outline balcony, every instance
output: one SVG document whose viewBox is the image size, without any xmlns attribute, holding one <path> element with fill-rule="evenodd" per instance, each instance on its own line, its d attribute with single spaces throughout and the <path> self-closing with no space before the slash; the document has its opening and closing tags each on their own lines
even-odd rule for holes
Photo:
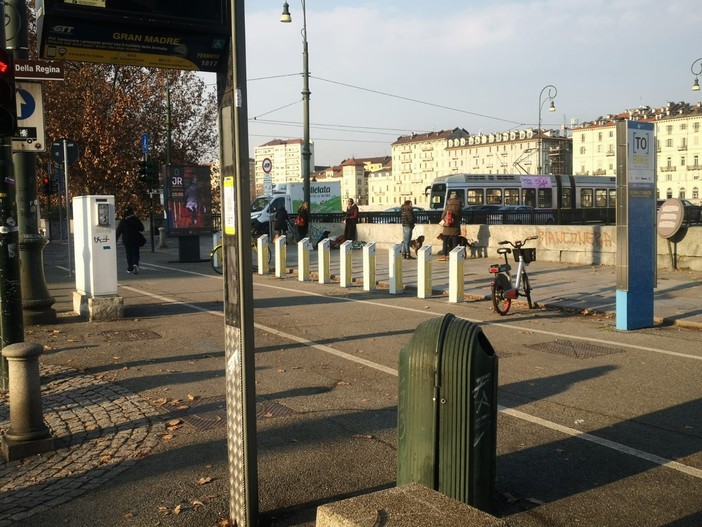
<svg viewBox="0 0 702 527">
<path fill-rule="evenodd" d="M 686 171 L 695 171 L 702 170 L 702 165 L 687 165 L 686 169 L 688 170 Z"/>
<path fill-rule="evenodd" d="M 664 166 L 666 167 L 661 167 L 659 168 L 660 172 L 675 172 L 677 167 L 675 166 Z"/>
</svg>

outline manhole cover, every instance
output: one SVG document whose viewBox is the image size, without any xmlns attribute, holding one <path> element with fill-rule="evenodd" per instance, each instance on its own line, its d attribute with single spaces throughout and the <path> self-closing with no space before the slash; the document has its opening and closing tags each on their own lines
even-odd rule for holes
<svg viewBox="0 0 702 527">
<path fill-rule="evenodd" d="M 528 345 L 527 347 L 540 351 L 550 353 L 563 355 L 579 359 L 585 359 L 622 352 L 621 349 L 605 347 L 585 342 L 576 342 L 564 340 Z"/>
<path fill-rule="evenodd" d="M 193 402 L 185 409 L 170 408 L 165 404 L 159 407 L 170 414 L 181 419 L 186 423 L 201 431 L 204 431 L 226 425 L 226 399 L 224 395 L 201 399 Z M 274 401 L 260 400 L 256 402 L 256 419 L 261 420 L 284 416 L 292 414 L 292 410 Z"/>
<path fill-rule="evenodd" d="M 121 342 L 142 340 L 157 339 L 162 337 L 156 332 L 149 330 L 137 329 L 135 330 L 124 330 L 104 331 L 103 334 L 109 341 L 117 341 Z"/>
</svg>

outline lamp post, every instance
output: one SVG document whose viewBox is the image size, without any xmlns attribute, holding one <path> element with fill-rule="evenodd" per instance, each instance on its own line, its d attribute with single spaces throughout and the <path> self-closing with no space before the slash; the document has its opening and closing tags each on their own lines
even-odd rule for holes
<svg viewBox="0 0 702 527">
<path fill-rule="evenodd" d="M 303 27 L 301 32 L 303 39 L 303 88 L 302 92 L 303 102 L 303 131 L 302 156 L 302 171 L 304 194 L 304 201 L 310 204 L 310 174 L 311 170 L 310 163 L 311 159 L 310 140 L 309 103 L 310 98 L 309 81 L 308 46 L 307 36 L 306 13 L 306 7 L 305 0 L 301 0 L 303 17 Z M 284 23 L 289 23 L 293 21 L 289 10 L 289 4 L 284 2 L 280 21 Z"/>
<path fill-rule="evenodd" d="M 691 71 L 695 78 L 694 82 L 691 88 L 693 92 L 694 91 L 699 91 L 700 87 L 699 83 L 698 76 L 702 74 L 702 58 L 698 58 L 692 63 L 691 67 Z M 697 66 L 697 68 L 694 67 Z"/>
<path fill-rule="evenodd" d="M 538 150 L 538 161 L 537 174 L 541 174 L 542 170 L 542 164 L 543 144 L 541 127 L 542 121 L 541 113 L 545 102 L 550 100 L 549 112 L 555 112 L 556 109 L 553 101 L 557 94 L 557 88 L 552 85 L 547 85 L 541 90 L 539 98 L 538 128 L 537 132 L 539 136 L 538 141 L 539 145 Z M 543 100 L 544 92 L 546 92 L 547 97 Z"/>
</svg>

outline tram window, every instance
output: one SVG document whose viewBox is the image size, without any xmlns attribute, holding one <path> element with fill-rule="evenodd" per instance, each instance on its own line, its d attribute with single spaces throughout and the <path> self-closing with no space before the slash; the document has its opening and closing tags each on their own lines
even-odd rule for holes
<svg viewBox="0 0 702 527">
<path fill-rule="evenodd" d="M 502 189 L 498 188 L 488 188 L 486 192 L 486 199 L 487 197 L 486 204 L 496 204 L 501 205 L 503 204 L 502 197 Z"/>
<path fill-rule="evenodd" d="M 552 189 L 548 188 L 541 188 L 543 189 L 538 189 L 537 194 L 538 201 L 537 202 L 537 208 L 550 208 L 553 206 Z"/>
<path fill-rule="evenodd" d="M 607 189 L 595 189 L 595 207 L 607 207 Z"/>
<path fill-rule="evenodd" d="M 519 205 L 519 189 L 504 189 L 504 205 Z"/>
<path fill-rule="evenodd" d="M 580 206 L 583 208 L 593 208 L 593 189 L 581 189 Z"/>
<path fill-rule="evenodd" d="M 561 192 L 562 201 L 562 205 L 560 205 L 564 208 L 572 208 L 572 189 L 570 188 L 562 188 L 562 194 Z"/>
<path fill-rule="evenodd" d="M 482 189 L 467 189 L 467 198 L 466 205 L 480 205 L 484 204 L 484 195 Z"/>
<path fill-rule="evenodd" d="M 448 195 L 449 195 L 449 199 L 455 195 L 455 197 L 459 199 L 461 203 L 465 203 L 465 189 L 450 189 Z"/>
<path fill-rule="evenodd" d="M 536 189 L 522 189 L 522 204 L 528 206 L 535 207 L 536 203 Z"/>
<path fill-rule="evenodd" d="M 611 189 L 608 191 L 609 197 L 609 207 L 616 207 L 616 199 L 617 193 L 616 189 Z"/>
</svg>

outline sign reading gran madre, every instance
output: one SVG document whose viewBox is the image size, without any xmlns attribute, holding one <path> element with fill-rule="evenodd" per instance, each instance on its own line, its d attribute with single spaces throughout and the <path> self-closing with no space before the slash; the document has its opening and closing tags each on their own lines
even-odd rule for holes
<svg viewBox="0 0 702 527">
<path fill-rule="evenodd" d="M 44 58 L 199 71 L 219 71 L 226 63 L 229 44 L 228 10 L 226 0 L 199 0 L 195 3 L 189 0 L 37 0 L 36 8 L 40 57 Z"/>
</svg>

